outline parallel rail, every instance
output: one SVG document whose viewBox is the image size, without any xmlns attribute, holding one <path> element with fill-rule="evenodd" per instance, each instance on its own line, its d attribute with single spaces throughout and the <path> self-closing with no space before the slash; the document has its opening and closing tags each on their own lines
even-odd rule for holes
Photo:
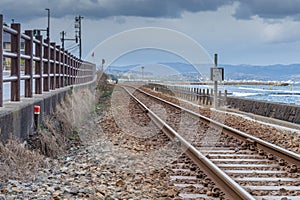
<svg viewBox="0 0 300 200">
<path fill-rule="evenodd" d="M 230 194 L 232 199 L 262 199 L 272 197 L 278 198 L 276 196 L 262 195 L 258 194 L 254 195 L 249 193 L 245 190 L 245 186 L 242 187 L 235 181 L 242 182 L 248 178 L 234 178 L 234 180 L 227 175 L 230 171 L 240 171 L 238 170 L 225 170 L 226 174 L 222 169 L 225 168 L 230 169 L 231 164 L 225 164 L 232 161 L 228 158 L 232 157 L 231 153 L 226 154 L 226 149 L 224 154 L 220 155 L 217 153 L 205 154 L 205 157 L 199 150 L 180 135 L 169 125 L 165 122 L 138 99 L 130 93 L 127 89 L 123 87 L 124 90 L 129 93 L 132 98 L 142 106 L 142 108 L 146 110 L 150 117 L 159 127 L 163 127 L 162 130 L 164 132 L 172 139 L 176 138 L 180 143 L 186 154 L 198 165 L 202 167 L 225 191 L 227 195 Z M 249 142 L 249 141 L 259 149 L 274 155 L 290 163 L 294 167 L 300 166 L 300 155 L 277 146 L 231 127 L 225 125 L 187 109 L 148 93 L 140 89 L 134 88 L 143 94 L 181 110 L 194 116 L 204 123 L 208 123 L 217 128 L 222 128 L 222 132 L 225 134 L 231 135 L 241 140 Z M 251 184 L 246 187 L 261 191 L 268 190 L 272 190 L 278 188 L 297 188 L 297 186 L 284 186 L 281 184 L 278 186 L 250 186 L 253 182 L 264 181 L 265 178 L 257 178 L 248 179 L 250 180 Z M 299 178 L 285 178 L 281 175 L 277 178 L 270 178 L 271 182 L 275 180 L 281 181 L 299 181 Z M 247 157 L 247 151 L 241 151 L 236 162 L 243 162 L 243 157 Z M 259 159 L 246 159 L 253 163 L 256 160 L 263 163 L 268 163 L 267 159 L 263 159 L 261 155 Z M 259 169 L 255 169 L 255 167 L 267 166 L 269 164 L 253 164 L 255 171 L 260 171 Z M 243 166 L 247 167 L 242 164 L 232 164 L 232 166 L 239 168 Z M 265 167 L 263 174 L 268 173 L 267 167 Z M 207 155 L 215 158 L 211 160 L 207 158 Z M 296 196 L 291 196 L 291 200 L 297 198 Z M 270 168 L 273 165 L 276 167 L 278 165 L 270 164 Z M 222 164 L 214 164 L 214 162 L 219 162 Z M 268 172 L 270 173 L 277 173 L 276 171 Z M 248 164 L 250 169 L 252 164 Z M 282 170 L 277 172 L 282 174 Z M 249 176 L 251 173 L 247 172 Z"/>
<path fill-rule="evenodd" d="M 182 137 L 171 127 L 159 117 L 144 104 L 127 90 L 125 87 L 121 87 L 140 105 L 148 112 L 149 116 L 158 126 L 158 127 L 162 127 L 162 131 L 166 134 L 172 139 L 176 138 L 179 141 L 182 148 L 185 149 L 185 154 L 189 156 L 198 166 L 200 166 L 222 187 L 230 197 L 232 199 L 250 199 L 248 200 L 255 199 L 251 195 L 240 186 L 221 170 L 193 146 L 187 141 Z"/>
<path fill-rule="evenodd" d="M 213 120 L 200 114 L 175 104 L 167 101 L 163 99 L 148 93 L 140 89 L 136 88 L 134 88 L 138 91 L 148 96 L 156 99 L 169 105 L 179 109 L 192 115 L 197 117 L 202 121 L 206 123 L 209 123 L 218 128 L 222 128 L 223 132 L 234 136 L 245 141 L 249 141 L 250 140 L 259 148 L 275 155 L 295 165 L 300 166 L 300 154 L 290 151 L 278 146 L 258 138 L 246 133 L 233 128 L 216 121 Z"/>
</svg>

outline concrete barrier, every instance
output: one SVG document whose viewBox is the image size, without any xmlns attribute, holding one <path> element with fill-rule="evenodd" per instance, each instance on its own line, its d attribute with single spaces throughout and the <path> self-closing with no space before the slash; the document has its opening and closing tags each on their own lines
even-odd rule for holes
<svg viewBox="0 0 300 200">
<path fill-rule="evenodd" d="M 274 103 L 266 101 L 253 100 L 249 99 L 234 97 L 227 97 L 227 105 L 231 107 L 232 108 L 242 111 L 264 116 L 286 121 L 298 124 L 300 124 L 300 106 L 280 103 Z"/>
<path fill-rule="evenodd" d="M 12 136 L 19 139 L 23 140 L 27 139 L 29 135 L 33 132 L 34 126 L 34 105 L 40 105 L 41 111 L 39 121 L 42 121 L 44 116 L 48 115 L 55 111 L 56 105 L 63 101 L 67 95 L 72 93 L 72 90 L 77 91 L 83 90 L 83 89 L 87 90 L 88 89 L 92 91 L 95 89 L 97 82 L 96 76 L 93 81 L 83 84 L 72 86 L 67 87 L 60 89 L 54 90 L 40 95 L 36 95 L 32 98 L 21 98 L 21 102 L 4 102 L 4 107 L 0 107 L 0 129 L 1 133 L 0 137 L 2 140 L 6 140 Z"/>
</svg>

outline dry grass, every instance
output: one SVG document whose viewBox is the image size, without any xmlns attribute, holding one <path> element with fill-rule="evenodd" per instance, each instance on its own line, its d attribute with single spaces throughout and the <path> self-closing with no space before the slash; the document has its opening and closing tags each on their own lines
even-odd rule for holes
<svg viewBox="0 0 300 200">
<path fill-rule="evenodd" d="M 78 133 L 74 131 L 89 115 L 95 106 L 95 96 L 88 90 L 81 90 L 83 91 L 73 92 L 72 96 L 67 96 L 65 100 L 61 104 L 57 106 L 56 112 L 50 116 L 44 118 L 43 124 L 39 128 L 38 133 L 33 136 L 28 142 L 28 146 L 26 142 L 22 143 L 15 139 L 10 139 L 4 143 L 0 143 L 0 180 L 11 179 L 17 179 L 22 180 L 29 177 L 33 178 L 39 168 L 47 166 L 46 157 L 50 157 L 55 158 L 64 154 L 69 144 L 73 144 L 79 141 Z"/>
<path fill-rule="evenodd" d="M 54 158 L 64 154 L 69 144 L 73 145 L 72 144 L 80 142 L 80 139 L 77 130 L 78 126 L 80 126 L 83 121 L 88 118 L 91 112 L 94 107 L 95 101 L 94 95 L 88 90 L 83 90 L 78 92 L 74 92 L 71 96 L 67 96 L 65 100 L 59 105 L 57 105 L 56 112 L 50 116 L 46 117 L 41 127 L 40 126 L 39 134 L 31 139 L 31 144 L 34 149 L 38 149 L 43 155 Z"/>
<path fill-rule="evenodd" d="M 59 105 L 58 105 L 56 110 L 55 116 L 58 120 L 60 124 L 62 133 L 64 136 L 68 137 L 72 136 L 74 130 L 86 119 L 87 119 L 91 112 L 93 111 L 95 103 L 95 96 L 91 91 L 87 90 L 82 90 L 73 93 L 72 96 L 67 96 L 66 100 Z"/>
<path fill-rule="evenodd" d="M 26 143 L 22 143 L 16 139 L 9 139 L 5 144 L 0 142 L 0 179 L 14 179 L 12 178 L 22 179 L 30 176 L 32 179 L 37 169 L 43 167 L 47 167 L 48 163 L 45 161 L 45 157 L 38 152 L 33 150 L 31 150 L 27 147 Z"/>
<path fill-rule="evenodd" d="M 67 138 L 62 135 L 58 133 L 58 128 L 54 127 L 55 120 L 52 119 L 52 117 L 45 117 L 47 118 L 43 121 L 43 125 L 40 129 L 38 133 L 30 138 L 30 144 L 32 148 L 37 150 L 42 154 L 48 157 L 55 158 L 59 156 L 60 155 L 64 154 L 66 147 Z"/>
</svg>

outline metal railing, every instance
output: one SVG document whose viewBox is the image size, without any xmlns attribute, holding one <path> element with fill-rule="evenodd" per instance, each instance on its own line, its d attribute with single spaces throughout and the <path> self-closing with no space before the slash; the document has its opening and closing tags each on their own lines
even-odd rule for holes
<svg viewBox="0 0 300 200">
<path fill-rule="evenodd" d="M 12 27 L 4 26 L 2 14 L 0 17 L 0 107 L 3 107 L 3 95 L 4 91 L 3 83 L 10 82 L 10 101 L 20 101 L 21 93 L 21 81 L 24 81 L 24 96 L 29 98 L 33 97 L 33 88 L 35 94 L 39 94 L 67 86 L 88 82 L 94 80 L 96 68 L 95 64 L 83 61 L 73 55 L 59 46 L 47 39 L 43 40 L 43 36 L 40 35 L 35 37 L 33 35 L 33 30 L 27 30 L 22 35 L 21 30 L 21 25 L 17 23 L 11 24 Z M 11 60 L 10 65 L 10 76 L 3 77 L 3 60 L 8 57 Z M 3 43 L 3 34 L 10 34 L 10 51 L 4 50 Z M 22 71 L 21 68 L 21 60 L 24 64 Z M 21 50 L 21 44 L 23 43 L 24 49 Z"/>
</svg>

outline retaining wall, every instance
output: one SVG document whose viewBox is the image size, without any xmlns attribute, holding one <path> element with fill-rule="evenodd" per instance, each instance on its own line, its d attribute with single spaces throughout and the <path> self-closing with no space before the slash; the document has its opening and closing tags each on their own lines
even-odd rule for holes
<svg viewBox="0 0 300 200">
<path fill-rule="evenodd" d="M 264 116 L 282 120 L 298 124 L 300 124 L 300 106 L 279 103 L 275 103 L 264 101 L 253 100 L 249 99 L 233 97 L 227 97 L 227 105 L 238 110 Z"/>
<path fill-rule="evenodd" d="M 33 132 L 34 126 L 34 105 L 40 105 L 41 111 L 39 121 L 42 121 L 44 116 L 48 115 L 55 111 L 57 103 L 58 105 L 67 95 L 72 93 L 72 90 L 76 91 L 85 89 L 94 90 L 97 83 L 96 77 L 93 81 L 83 84 L 68 87 L 44 93 L 40 95 L 36 95 L 32 98 L 22 98 L 20 102 L 4 102 L 4 106 L 0 108 L 0 134 L 1 132 L 0 139 L 5 140 L 12 136 L 19 139 L 23 140 L 27 139 L 29 135 Z"/>
</svg>

